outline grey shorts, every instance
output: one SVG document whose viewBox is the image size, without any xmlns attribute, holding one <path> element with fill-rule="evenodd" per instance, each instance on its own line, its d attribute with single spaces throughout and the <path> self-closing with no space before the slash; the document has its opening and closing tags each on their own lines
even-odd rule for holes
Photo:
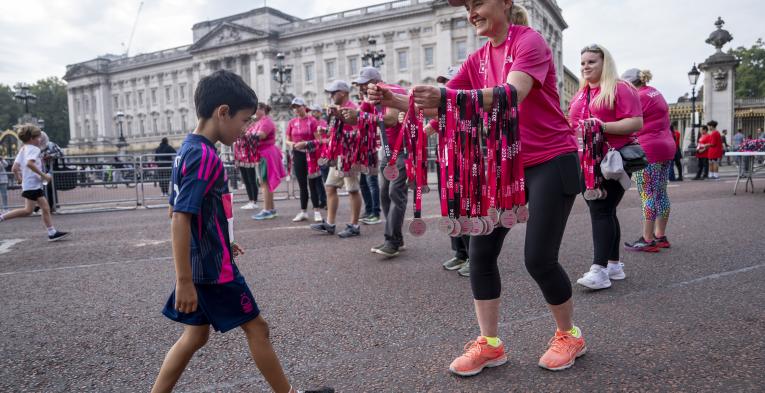
<svg viewBox="0 0 765 393">
<path fill-rule="evenodd" d="M 325 186 L 339 188 L 344 186 L 347 192 L 358 192 L 360 189 L 360 173 L 355 171 L 351 172 L 350 176 L 340 176 L 339 172 L 334 166 L 330 168 L 325 184 Z"/>
</svg>

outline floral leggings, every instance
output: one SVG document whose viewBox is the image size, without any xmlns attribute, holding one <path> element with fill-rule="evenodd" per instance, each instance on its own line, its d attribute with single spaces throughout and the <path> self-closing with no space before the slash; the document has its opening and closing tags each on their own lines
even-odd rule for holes
<svg viewBox="0 0 765 393">
<path fill-rule="evenodd" d="M 659 218 L 668 218 L 670 213 L 670 201 L 667 193 L 668 175 L 672 161 L 650 163 L 644 170 L 636 172 L 634 177 L 636 181 L 638 191 L 641 196 L 644 220 L 649 221 L 655 221 Z"/>
</svg>

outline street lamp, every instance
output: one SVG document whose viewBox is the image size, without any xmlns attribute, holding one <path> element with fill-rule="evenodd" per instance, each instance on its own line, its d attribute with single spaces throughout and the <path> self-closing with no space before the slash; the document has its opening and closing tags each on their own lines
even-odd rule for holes
<svg viewBox="0 0 765 393">
<path fill-rule="evenodd" d="M 119 134 L 118 143 L 115 145 L 119 148 L 117 149 L 122 149 L 128 145 L 124 137 L 123 132 L 123 121 L 125 117 L 125 115 L 122 111 L 118 111 L 115 116 L 115 118 L 118 124 L 119 128 Z"/>
<path fill-rule="evenodd" d="M 35 104 L 38 97 L 30 92 L 29 84 L 23 83 L 18 83 L 15 87 L 16 90 L 14 95 L 14 99 L 20 102 L 23 102 L 25 107 L 25 114 L 29 115 L 29 104 Z"/>
<path fill-rule="evenodd" d="M 692 87 L 691 104 L 692 104 L 691 133 L 691 142 L 687 149 L 695 155 L 696 145 L 696 105 L 696 94 L 695 89 L 700 73 L 696 66 L 695 62 L 693 67 L 688 73 L 688 80 Z"/>
<path fill-rule="evenodd" d="M 284 64 L 285 55 L 279 51 L 276 56 L 276 63 L 271 70 L 272 79 L 279 84 L 278 93 L 273 93 L 269 99 L 272 107 L 281 109 L 289 107 L 293 97 L 292 95 L 286 92 L 286 85 L 291 83 L 292 67 L 293 66 Z"/>
<path fill-rule="evenodd" d="M 370 48 L 367 48 L 362 58 L 362 62 L 364 66 L 370 65 L 373 67 L 378 68 L 383 65 L 385 54 L 383 49 L 377 50 L 370 49 L 376 45 L 376 40 L 371 36 L 368 40 L 368 44 Z"/>
</svg>

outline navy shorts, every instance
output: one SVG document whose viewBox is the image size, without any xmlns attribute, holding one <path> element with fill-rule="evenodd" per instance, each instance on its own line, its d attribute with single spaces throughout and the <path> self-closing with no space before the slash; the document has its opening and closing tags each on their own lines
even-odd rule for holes
<svg viewBox="0 0 765 393">
<path fill-rule="evenodd" d="M 198 304 L 196 312 L 184 313 L 175 310 L 175 291 L 171 294 L 162 312 L 165 316 L 174 321 L 189 325 L 212 325 L 215 330 L 224 333 L 258 317 L 260 311 L 256 302 L 242 275 L 236 274 L 235 279 L 231 282 L 224 284 L 194 284 L 197 291 Z"/>
</svg>

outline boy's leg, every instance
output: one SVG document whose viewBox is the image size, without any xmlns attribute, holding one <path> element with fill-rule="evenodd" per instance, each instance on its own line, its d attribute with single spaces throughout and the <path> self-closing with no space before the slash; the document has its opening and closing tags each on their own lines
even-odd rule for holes
<svg viewBox="0 0 765 393">
<path fill-rule="evenodd" d="M 269 327 L 261 315 L 256 318 L 240 326 L 246 335 L 251 354 L 258 368 L 275 393 L 287 393 L 291 391 L 291 386 L 285 375 L 281 365 L 269 339 Z"/>
<path fill-rule="evenodd" d="M 39 197 L 36 202 L 42 213 L 41 215 L 46 229 L 52 228 L 52 220 L 50 211 L 50 207 L 46 198 L 44 197 Z"/>
<path fill-rule="evenodd" d="M 190 325 L 186 325 L 183 333 L 180 337 L 167 353 L 151 392 L 156 393 L 171 392 L 195 352 L 205 345 L 209 337 L 209 325 L 194 326 Z"/>
<path fill-rule="evenodd" d="M 25 207 L 18 209 L 12 211 L 6 214 L 2 215 L 3 221 L 21 217 L 25 217 L 31 215 L 33 211 L 35 202 L 24 198 L 25 203 Z"/>
</svg>

